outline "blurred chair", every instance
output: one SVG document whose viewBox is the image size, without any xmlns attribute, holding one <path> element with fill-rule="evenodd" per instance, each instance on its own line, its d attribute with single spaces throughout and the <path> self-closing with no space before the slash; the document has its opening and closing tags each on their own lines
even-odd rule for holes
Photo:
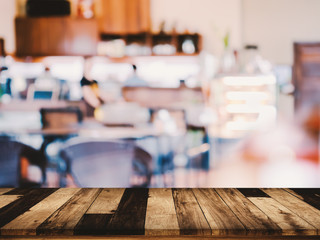
<svg viewBox="0 0 320 240">
<path fill-rule="evenodd" d="M 307 102 L 320 102 L 320 42 L 316 42 L 312 43 L 294 43 L 294 55 L 293 76 L 293 80 L 295 87 L 295 108 L 298 109 L 302 105 Z"/>
<path fill-rule="evenodd" d="M 140 186 L 147 187 L 150 182 L 152 171 L 152 158 L 150 154 L 140 148 L 128 143 L 117 142 L 113 142 L 101 140 L 72 139 L 68 142 L 66 147 L 61 152 L 60 156 L 65 161 L 67 168 L 66 173 L 71 174 L 76 184 L 81 187 L 129 187 L 133 185 L 130 182 L 132 176 L 136 175 L 143 176 L 145 180 Z"/>
<path fill-rule="evenodd" d="M 46 163 L 45 158 L 41 152 L 36 150 L 31 147 L 18 142 L 7 140 L 0 140 L 0 187 L 40 187 L 45 180 L 46 176 L 45 171 Z M 21 164 L 22 158 L 26 159 L 30 165 L 34 165 L 40 168 L 42 175 L 42 181 L 38 182 L 33 182 L 29 180 L 22 177 L 22 171 L 27 172 L 29 169 L 22 169 Z"/>
</svg>

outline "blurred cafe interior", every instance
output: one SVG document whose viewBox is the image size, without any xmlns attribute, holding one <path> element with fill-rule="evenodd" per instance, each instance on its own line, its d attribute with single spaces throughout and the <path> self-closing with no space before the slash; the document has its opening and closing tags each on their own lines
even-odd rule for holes
<svg viewBox="0 0 320 240">
<path fill-rule="evenodd" d="M 320 1 L 315 0 L 25 0 L 0 0 L 0 187 L 270 187 L 320 187 L 320 24 Z"/>
</svg>

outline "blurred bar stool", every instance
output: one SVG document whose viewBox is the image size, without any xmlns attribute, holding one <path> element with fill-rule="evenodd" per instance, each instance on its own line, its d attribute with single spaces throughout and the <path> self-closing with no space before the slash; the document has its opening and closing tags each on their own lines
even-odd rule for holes
<svg viewBox="0 0 320 240">
<path fill-rule="evenodd" d="M 45 182 L 46 178 L 46 174 L 45 170 L 46 166 L 45 156 L 40 151 L 36 150 L 31 147 L 21 143 L 9 140 L 0 140 L 0 187 L 39 187 Z M 39 180 L 36 171 L 30 171 L 31 169 L 36 170 L 30 167 L 35 166 L 39 168 L 41 176 Z"/>
<path fill-rule="evenodd" d="M 105 141 L 106 140 L 88 139 L 75 138 L 67 141 L 67 146 L 63 148 L 60 154 L 61 158 L 65 161 L 66 166 L 66 170 L 64 178 L 61 183 L 62 186 L 68 186 L 68 181 L 70 180 L 74 181 L 75 186 L 84 187 L 145 187 L 149 186 L 150 181 L 152 174 L 152 159 L 151 155 L 142 149 L 129 143 Z M 137 176 L 141 177 L 143 181 L 140 183 L 132 183 L 132 177 Z"/>
</svg>

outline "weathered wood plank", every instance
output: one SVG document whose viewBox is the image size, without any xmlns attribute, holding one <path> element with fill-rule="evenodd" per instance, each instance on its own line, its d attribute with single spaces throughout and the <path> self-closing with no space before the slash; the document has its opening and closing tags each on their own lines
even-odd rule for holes
<svg viewBox="0 0 320 240">
<path fill-rule="evenodd" d="M 1 195 L 14 189 L 12 188 L 0 188 L 0 195 Z"/>
<path fill-rule="evenodd" d="M 15 188 L 3 194 L 6 195 L 24 195 L 29 193 L 32 189 L 33 188 L 29 189 L 31 188 Z"/>
<path fill-rule="evenodd" d="M 281 189 L 263 189 L 264 193 L 265 192 L 275 200 L 290 210 L 298 216 L 306 221 L 313 226 L 318 230 L 318 234 L 320 230 L 320 211 L 298 198 L 289 193 L 288 192 Z"/>
<path fill-rule="evenodd" d="M 31 208 L 30 210 L 19 216 L 1 228 L 2 235 L 36 235 L 36 228 L 49 217 L 72 197 L 72 196 L 81 189 L 68 188 L 70 189 L 60 189 L 55 192 Z"/>
<path fill-rule="evenodd" d="M 126 189 L 121 188 L 117 189 L 118 188 L 113 188 L 111 189 L 103 189 L 102 191 L 97 198 L 90 207 L 87 212 L 87 214 L 113 214 L 116 210 L 119 204 L 125 190 Z"/>
<path fill-rule="evenodd" d="M 247 230 L 247 235 L 272 235 L 281 233 L 280 227 L 275 224 L 271 219 L 256 206 L 251 202 L 236 189 L 215 189 L 220 196 L 242 223 Z"/>
<path fill-rule="evenodd" d="M 147 207 L 146 219 L 145 228 L 145 235 L 152 236 L 158 235 L 159 236 L 168 235 L 173 236 L 180 235 L 180 231 L 178 222 L 174 203 L 171 189 L 149 189 L 149 197 Z"/>
<path fill-rule="evenodd" d="M 81 189 L 66 203 L 55 212 L 45 221 L 36 229 L 38 235 L 73 235 L 75 226 L 76 226 L 82 217 L 88 209 L 92 203 L 97 197 L 101 191 L 101 189 Z"/>
<path fill-rule="evenodd" d="M 244 196 L 248 198 L 249 197 L 271 197 L 266 194 L 266 193 L 261 190 L 257 188 L 238 188 L 237 190 L 241 192 Z"/>
<path fill-rule="evenodd" d="M 220 197 L 213 189 L 193 189 L 196 198 L 209 224 L 212 231 L 212 235 L 217 235 L 215 236 L 224 235 L 228 235 L 233 234 L 237 235 L 242 234 L 246 235 L 246 230 L 242 223 L 238 219 L 231 210 Z"/>
<path fill-rule="evenodd" d="M 140 188 L 142 189 L 136 188 L 132 188 L 130 189 L 126 189 L 122 197 L 117 210 L 113 216 L 108 226 L 108 233 L 114 235 L 145 235 L 145 228 L 144 230 L 147 205 L 148 195 L 148 189 Z"/>
<path fill-rule="evenodd" d="M 0 195 L 0 208 L 1 208 L 13 202 L 21 197 L 20 195 Z"/>
<path fill-rule="evenodd" d="M 302 200 L 303 200 L 303 197 L 296 193 L 292 190 L 288 188 L 283 188 L 283 190 L 287 191 L 287 192 L 296 197 Z"/>
<path fill-rule="evenodd" d="M 282 230 L 282 235 L 317 235 L 317 230 L 311 225 L 296 215 L 278 202 L 271 198 L 247 198 L 271 218 Z"/>
<path fill-rule="evenodd" d="M 307 189 L 309 188 L 301 189 L 296 188 L 294 189 L 290 189 L 299 196 L 303 198 L 303 202 L 304 201 L 310 205 L 320 210 L 320 189 Z"/>
<path fill-rule="evenodd" d="M 107 231 L 107 226 L 109 223 L 113 215 L 111 214 L 84 214 L 83 216 L 75 228 L 74 233 L 74 235 L 93 235 L 91 236 L 100 235 L 106 235 Z"/>
<path fill-rule="evenodd" d="M 195 197 L 191 189 L 173 189 L 173 196 L 176 209 L 176 212 L 180 229 L 180 235 L 211 235 L 211 230 L 209 225 Z"/>
<path fill-rule="evenodd" d="M 14 219 L 28 210 L 33 206 L 41 201 L 57 190 L 58 189 L 29 189 L 28 193 L 22 197 L 0 209 L 0 227 L 2 227 Z"/>
</svg>

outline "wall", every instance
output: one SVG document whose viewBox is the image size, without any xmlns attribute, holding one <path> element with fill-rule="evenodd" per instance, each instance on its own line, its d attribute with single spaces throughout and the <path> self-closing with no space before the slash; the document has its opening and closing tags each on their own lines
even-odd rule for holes
<svg viewBox="0 0 320 240">
<path fill-rule="evenodd" d="M 15 43 L 14 24 L 15 10 L 16 6 L 14 0 L 0 0 L 0 38 L 4 38 L 5 39 L 5 43 L 6 51 L 10 53 L 15 51 Z"/>
<path fill-rule="evenodd" d="M 223 43 L 222 38 L 229 30 L 231 39 L 230 46 L 238 48 L 242 46 L 241 40 L 242 26 L 241 18 L 242 20 L 241 8 L 242 0 L 151 0 L 151 12 L 153 29 L 158 30 L 161 23 L 164 19 L 169 30 L 171 30 L 173 26 L 176 22 L 178 31 L 184 31 L 187 27 L 189 31 L 194 31 L 198 32 L 204 36 L 204 48 L 215 54 L 220 54 L 223 49 Z"/>
<path fill-rule="evenodd" d="M 178 23 L 177 30 L 183 31 L 187 28 L 190 30 L 200 32 L 204 37 L 204 48 L 212 52 L 218 54 L 223 48 L 222 37 L 228 30 L 231 35 L 231 45 L 238 48 L 241 44 L 241 0 L 151 0 L 151 13 L 153 25 L 153 29 L 158 29 L 161 21 L 165 20 L 169 30 L 175 22 Z M 6 48 L 8 52 L 14 52 L 14 30 L 15 0 L 0 0 L 0 36 L 4 36 L 6 40 Z M 26 0 L 20 0 L 17 2 L 23 2 Z"/>
<path fill-rule="evenodd" d="M 293 61 L 293 41 L 320 41 L 320 0 L 243 0 L 243 43 L 254 43 L 259 45 L 261 54 L 266 58 L 278 64 L 291 64 Z"/>
</svg>

